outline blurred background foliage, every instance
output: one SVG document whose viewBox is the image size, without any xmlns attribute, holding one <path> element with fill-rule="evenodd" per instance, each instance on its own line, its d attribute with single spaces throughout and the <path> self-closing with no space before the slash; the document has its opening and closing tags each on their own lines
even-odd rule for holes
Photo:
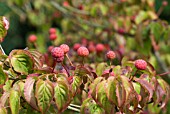
<svg viewBox="0 0 170 114">
<path fill-rule="evenodd" d="M 10 28 L 6 37 L 2 45 L 6 53 L 8 53 L 13 49 L 23 49 L 27 47 L 27 46 L 31 47 L 27 37 L 31 34 L 34 34 L 38 37 L 37 42 L 37 49 L 45 54 L 49 45 L 58 45 L 64 42 L 72 47 L 74 43 L 81 42 L 81 38 L 98 43 L 109 44 L 111 49 L 116 50 L 120 53 L 120 60 L 122 56 L 127 56 L 131 59 L 142 58 L 150 61 L 160 74 L 161 73 L 168 72 L 170 69 L 170 28 L 169 24 L 170 20 L 170 4 L 170 0 L 161 0 L 65 0 L 67 1 L 61 0 L 0 0 L 0 15 L 6 16 L 10 22 Z M 49 39 L 49 30 L 52 26 L 57 29 L 57 40 L 51 42 Z M 166 75 L 164 79 L 170 83 L 170 75 Z"/>
</svg>

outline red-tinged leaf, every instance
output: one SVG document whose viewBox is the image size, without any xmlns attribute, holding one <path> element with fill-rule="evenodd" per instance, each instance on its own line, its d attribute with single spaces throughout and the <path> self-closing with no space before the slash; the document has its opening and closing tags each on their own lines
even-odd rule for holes
<svg viewBox="0 0 170 114">
<path fill-rule="evenodd" d="M 135 81 L 139 83 L 144 89 L 148 91 L 149 95 L 149 100 L 152 98 L 154 90 L 154 87 L 151 85 L 153 84 L 151 84 L 147 81 L 145 80 L 136 78 Z"/>
<path fill-rule="evenodd" d="M 11 112 L 13 114 L 19 114 L 20 106 L 20 93 L 17 91 L 13 89 L 10 91 L 9 101 Z"/>
<path fill-rule="evenodd" d="M 77 76 L 73 76 L 71 85 L 70 86 L 71 89 L 70 89 L 72 92 L 73 98 L 75 96 L 79 88 L 82 83 L 82 82 L 81 78 Z"/>
<path fill-rule="evenodd" d="M 102 108 L 97 104 L 96 103 L 92 98 L 86 98 L 88 99 L 84 100 L 81 106 L 80 113 L 83 114 L 105 114 L 105 112 L 103 108 Z"/>
<path fill-rule="evenodd" d="M 44 55 L 39 52 L 40 51 L 34 50 L 29 50 L 29 51 L 33 57 L 34 59 L 34 68 L 39 69 L 41 69 L 43 66 L 43 62 L 44 64 L 45 59 Z"/>
<path fill-rule="evenodd" d="M 90 71 L 88 69 L 81 65 L 77 66 L 75 71 L 74 74 L 75 76 L 79 76 L 82 77 L 87 75 L 87 74 L 91 76 L 92 75 Z"/>
<path fill-rule="evenodd" d="M 134 90 L 132 83 L 129 82 L 129 78 L 125 77 L 126 76 L 121 76 L 120 79 L 124 88 L 126 92 L 126 99 L 127 101 L 129 97 Z"/>
<path fill-rule="evenodd" d="M 67 75 L 63 73 L 60 73 L 56 75 L 57 77 L 57 81 L 62 81 L 68 84 L 69 84 L 68 80 L 68 76 Z"/>
<path fill-rule="evenodd" d="M 47 110 L 50 106 L 51 100 L 52 102 L 54 92 L 53 87 L 53 86 L 52 82 L 48 81 L 49 80 L 44 81 L 40 79 L 39 79 L 36 84 L 36 90 L 35 95 L 38 102 L 38 106 L 42 114 L 45 114 Z"/>
<path fill-rule="evenodd" d="M 96 93 L 97 99 L 96 100 L 97 104 L 98 104 L 103 108 L 104 108 L 107 114 L 113 113 L 114 109 L 114 106 L 112 105 L 107 97 L 105 90 L 105 86 L 104 88 L 106 81 L 105 79 L 104 81 L 103 81 L 98 84 L 97 83 L 96 89 Z"/>
<path fill-rule="evenodd" d="M 105 88 L 106 94 L 110 102 L 111 102 L 116 105 L 118 105 L 118 103 L 116 93 L 116 86 L 118 82 L 117 81 L 115 77 L 110 77 L 107 79 L 107 83 L 105 83 Z"/>
<path fill-rule="evenodd" d="M 162 79 L 158 79 L 157 78 L 158 82 L 162 88 L 165 92 L 165 97 L 163 101 L 162 102 L 161 106 L 159 107 L 163 108 L 167 103 L 170 97 L 170 89 L 169 84 L 168 84 Z"/>
<path fill-rule="evenodd" d="M 124 102 L 125 104 L 126 97 L 126 93 L 125 89 L 122 84 L 122 82 L 118 82 L 116 86 L 116 93 L 118 105 L 118 107 L 123 107 Z"/>
<path fill-rule="evenodd" d="M 69 104 L 70 100 L 70 96 L 69 91 L 70 93 L 69 88 L 69 86 L 63 82 L 56 82 L 54 85 L 54 98 L 58 111 L 61 112 L 65 110 Z"/>
<path fill-rule="evenodd" d="M 6 108 L 2 106 L 0 106 L 0 114 L 8 114 Z"/>
<path fill-rule="evenodd" d="M 132 104 L 133 104 L 134 110 L 137 108 L 139 102 L 138 101 L 138 96 L 135 90 L 134 89 L 133 85 L 131 85 L 133 84 L 129 82 L 129 78 L 125 77 L 126 76 L 121 76 L 120 79 L 124 88 L 126 92 L 126 98 L 125 105 L 129 106 L 127 105 Z M 126 110 L 130 113 L 132 112 L 130 110 Z"/>
<path fill-rule="evenodd" d="M 96 88 L 97 84 L 101 82 L 104 78 L 103 77 L 99 77 L 97 78 L 93 81 L 94 82 L 90 84 L 89 89 L 89 94 L 88 92 L 89 96 L 92 96 L 94 100 L 95 98 L 96 100 Z"/>
<path fill-rule="evenodd" d="M 26 79 L 24 87 L 24 96 L 26 100 L 28 103 L 29 104 L 34 108 L 34 109 L 39 110 L 37 105 L 36 100 L 34 93 L 34 87 L 35 79 L 31 77 L 30 77 Z"/>
<path fill-rule="evenodd" d="M 145 89 L 142 85 L 141 88 L 140 93 L 141 99 L 139 103 L 142 108 L 145 106 L 146 106 L 146 105 L 149 101 L 149 93 L 145 91 L 148 91 L 146 90 Z"/>
<path fill-rule="evenodd" d="M 4 92 L 0 99 L 0 103 L 2 106 L 6 106 L 8 102 L 8 97 L 9 99 L 10 92 Z"/>
<path fill-rule="evenodd" d="M 14 70 L 19 73 L 27 75 L 27 74 L 31 73 L 34 67 L 34 60 L 32 56 L 28 51 L 24 50 L 15 50 L 11 51 L 11 52 L 9 56 L 10 63 Z"/>
</svg>

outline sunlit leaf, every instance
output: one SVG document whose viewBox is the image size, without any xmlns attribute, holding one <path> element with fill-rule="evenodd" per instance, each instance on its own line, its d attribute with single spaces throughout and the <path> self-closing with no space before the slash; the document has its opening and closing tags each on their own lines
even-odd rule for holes
<svg viewBox="0 0 170 114">
<path fill-rule="evenodd" d="M 9 58 L 10 56 L 10 62 L 14 70 L 19 73 L 27 75 L 29 73 L 31 73 L 34 67 L 34 61 L 31 54 L 27 51 L 25 50 L 14 50 L 10 53 Z"/>
<path fill-rule="evenodd" d="M 61 81 L 57 82 L 54 84 L 54 98 L 58 111 L 61 112 L 67 108 L 70 98 L 69 89 L 68 85 L 63 82 L 59 82 Z"/>
<path fill-rule="evenodd" d="M 77 92 L 79 88 L 82 83 L 82 82 L 81 78 L 77 76 L 73 76 L 73 79 L 71 80 L 73 80 L 71 84 L 71 90 L 74 97 Z"/>
<path fill-rule="evenodd" d="M 40 79 L 39 79 L 36 84 L 36 88 L 35 95 L 38 102 L 38 106 L 40 110 L 42 113 L 46 113 L 47 109 L 48 109 L 53 98 L 54 90 L 53 91 L 53 86 L 52 82 L 48 81 L 49 80 L 44 81 Z M 31 79 L 32 83 L 33 83 L 33 82 Z"/>
<path fill-rule="evenodd" d="M 109 113 L 113 113 L 114 111 L 114 106 L 112 105 L 107 97 L 105 90 L 105 86 L 104 88 L 106 81 L 105 79 L 104 81 L 103 81 L 98 84 L 97 83 L 96 89 L 96 93 L 97 97 L 96 101 L 101 107 L 105 109 L 105 111 L 109 114 Z"/>
<path fill-rule="evenodd" d="M 10 92 L 9 101 L 11 112 L 13 114 L 19 114 L 20 106 L 20 93 L 16 90 L 12 89 Z"/>
</svg>

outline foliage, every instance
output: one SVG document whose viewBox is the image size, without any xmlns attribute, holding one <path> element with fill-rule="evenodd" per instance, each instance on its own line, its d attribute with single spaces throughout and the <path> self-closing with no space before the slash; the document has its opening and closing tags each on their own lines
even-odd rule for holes
<svg viewBox="0 0 170 114">
<path fill-rule="evenodd" d="M 169 90 L 168 80 L 164 80 L 160 77 L 164 75 L 169 76 L 167 67 L 170 63 L 169 56 L 169 41 L 170 28 L 167 22 L 159 18 L 162 11 L 166 6 L 164 1 L 156 13 L 154 7 L 155 0 L 126 0 L 104 1 L 100 0 L 96 1 L 78 1 L 73 0 L 63 1 L 59 0 L 51 1 L 45 1 L 38 0 L 32 1 L 12 0 L 4 2 L 12 12 L 18 15 L 21 22 L 26 23 L 26 28 L 32 27 L 35 31 L 24 33 L 24 37 L 28 37 L 27 42 L 29 48 L 12 50 L 9 54 L 9 56 L 5 54 L 2 48 L 0 55 L 0 87 L 1 91 L 0 108 L 0 113 L 5 114 L 9 113 L 16 114 L 23 114 L 30 113 L 37 114 L 66 113 L 70 110 L 86 114 L 94 114 L 125 113 L 130 114 L 139 113 L 143 113 L 147 110 L 150 113 L 159 113 L 166 105 L 169 100 L 170 95 Z M 64 55 L 64 60 L 59 62 L 51 54 L 51 49 L 63 43 L 70 44 L 70 51 Z M 0 18 L 0 42 L 6 36 L 7 32 L 6 24 L 4 22 L 3 18 Z M 147 68 L 143 70 L 135 68 L 135 61 L 138 57 L 147 61 Z M 80 45 L 88 48 L 85 55 L 82 51 L 77 55 L 75 47 L 75 43 L 80 43 Z M 113 49 L 116 55 L 115 59 L 107 60 L 106 52 Z M 165 72 L 165 74 L 158 74 L 158 72 Z M 31 35 L 35 37 L 31 40 Z M 49 31 L 52 27 L 53 32 Z M 77 56 L 82 54 L 84 57 Z M 97 47 L 98 43 L 102 45 Z"/>
</svg>

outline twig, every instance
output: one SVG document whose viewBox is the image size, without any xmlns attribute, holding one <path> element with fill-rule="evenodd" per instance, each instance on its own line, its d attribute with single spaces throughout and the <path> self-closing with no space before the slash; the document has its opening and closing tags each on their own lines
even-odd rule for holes
<svg viewBox="0 0 170 114">
<path fill-rule="evenodd" d="M 80 109 L 75 108 L 70 106 L 68 106 L 67 109 L 72 110 L 78 112 L 80 112 Z"/>
<path fill-rule="evenodd" d="M 169 72 L 165 72 L 165 73 L 158 74 L 158 76 L 163 76 L 169 74 L 170 74 L 170 70 Z"/>
<path fill-rule="evenodd" d="M 68 77 L 70 77 L 70 75 L 68 70 L 64 64 L 62 63 L 61 63 L 65 70 L 66 70 Z"/>
<path fill-rule="evenodd" d="M 78 108 L 82 107 L 81 106 L 73 104 L 70 104 L 70 106 Z"/>
<path fill-rule="evenodd" d="M 67 53 L 66 56 L 71 66 L 74 66 L 69 57 Z"/>
<path fill-rule="evenodd" d="M 57 3 L 53 1 L 51 1 L 51 4 L 60 11 L 65 14 L 68 12 L 65 8 L 62 7 Z"/>
<path fill-rule="evenodd" d="M 4 50 L 3 49 L 1 43 L 0 45 L 0 50 L 2 51 L 3 55 L 6 55 Z"/>
</svg>

